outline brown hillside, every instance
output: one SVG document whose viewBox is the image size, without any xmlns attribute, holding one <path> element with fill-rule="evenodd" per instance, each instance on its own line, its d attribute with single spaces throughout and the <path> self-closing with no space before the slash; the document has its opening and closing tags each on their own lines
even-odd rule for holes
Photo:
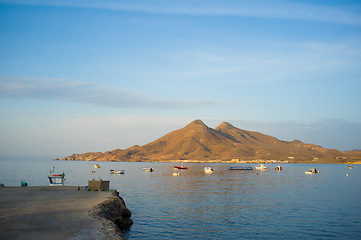
<svg viewBox="0 0 361 240">
<path fill-rule="evenodd" d="M 216 128 L 216 129 L 235 141 L 241 146 L 248 147 L 253 154 L 252 156 L 256 158 L 269 160 L 272 159 L 280 160 L 281 159 L 289 159 L 288 157 L 292 157 L 290 159 L 294 159 L 296 157 L 300 160 L 312 160 L 334 154 L 338 155 L 342 154 L 339 151 L 326 149 L 316 145 L 312 144 L 305 144 L 298 140 L 292 141 L 291 142 L 278 140 L 277 138 L 257 132 L 249 131 L 237 128 L 230 124 L 231 123 L 224 122 Z"/>
<path fill-rule="evenodd" d="M 277 138 L 257 132 L 249 131 L 237 128 L 226 122 L 221 123 L 217 128 L 213 129 L 208 127 L 200 120 L 195 120 L 183 128 L 173 131 L 158 139 L 152 142 L 142 146 L 134 146 L 124 150 L 118 149 L 102 153 L 94 153 L 74 154 L 61 160 L 88 160 L 105 161 L 155 161 L 178 160 L 230 160 L 235 158 L 242 160 L 289 160 L 295 162 L 345 162 L 347 158 L 361 158 L 361 152 L 357 152 L 358 155 L 352 152 L 344 153 L 337 150 L 327 149 L 317 145 L 303 143 L 297 140 L 291 142 L 278 140 Z M 339 157 L 344 155 L 348 157 Z"/>
<path fill-rule="evenodd" d="M 195 120 L 183 128 L 172 132 L 151 143 L 147 144 L 142 147 L 147 153 L 147 155 L 153 156 L 153 158 L 164 159 L 205 159 L 217 156 L 219 156 L 219 153 L 229 149 L 233 147 L 233 142 L 220 134 L 215 130 L 206 126 L 201 120 Z"/>
</svg>

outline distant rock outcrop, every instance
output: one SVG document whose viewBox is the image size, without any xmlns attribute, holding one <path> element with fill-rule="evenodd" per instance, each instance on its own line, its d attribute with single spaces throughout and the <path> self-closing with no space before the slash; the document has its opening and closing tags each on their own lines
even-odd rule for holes
<svg viewBox="0 0 361 240">
<path fill-rule="evenodd" d="M 281 141 L 274 137 L 257 132 L 240 129 L 227 122 L 221 123 L 218 127 L 214 129 L 207 126 L 200 120 L 195 120 L 183 128 L 173 131 L 158 139 L 142 146 L 134 146 L 124 150 L 118 149 L 112 151 L 76 154 L 64 158 L 61 160 L 110 161 L 156 161 L 179 160 L 216 160 L 225 161 L 233 159 L 248 160 L 288 160 L 291 162 L 327 162 L 334 163 L 344 161 L 348 158 L 361 158 L 361 152 L 356 151 L 352 152 L 343 152 L 333 149 L 327 149 L 317 145 L 304 143 L 298 140 L 290 141 Z M 347 154 L 347 158 L 337 158 Z"/>
</svg>

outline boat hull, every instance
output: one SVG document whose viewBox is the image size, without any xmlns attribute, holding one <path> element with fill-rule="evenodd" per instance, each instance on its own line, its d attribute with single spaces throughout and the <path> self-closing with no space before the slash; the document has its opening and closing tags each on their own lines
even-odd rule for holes
<svg viewBox="0 0 361 240">
<path fill-rule="evenodd" d="M 251 167 L 229 167 L 229 170 L 253 170 L 253 168 Z"/>
<path fill-rule="evenodd" d="M 125 170 L 117 170 L 113 169 L 115 170 L 110 170 L 110 174 L 116 174 L 117 175 L 126 173 L 125 172 Z"/>
<path fill-rule="evenodd" d="M 305 171 L 305 174 L 315 174 L 321 172 L 319 170 L 313 169 L 308 170 L 310 171 Z"/>
<path fill-rule="evenodd" d="M 261 164 L 254 167 L 258 170 L 265 170 L 268 168 L 263 164 Z"/>
<path fill-rule="evenodd" d="M 210 174 L 214 172 L 216 170 L 214 169 L 209 167 L 205 167 L 204 170 L 205 173 Z"/>
<path fill-rule="evenodd" d="M 187 170 L 189 169 L 186 167 L 178 166 L 174 166 L 174 169 Z"/>
<path fill-rule="evenodd" d="M 155 170 L 152 168 L 147 168 L 149 167 L 145 168 L 142 168 L 142 171 L 145 172 L 152 172 Z"/>
<path fill-rule="evenodd" d="M 49 175 L 48 178 L 50 187 L 51 186 L 63 186 L 64 184 L 64 179 L 63 175 Z"/>
</svg>

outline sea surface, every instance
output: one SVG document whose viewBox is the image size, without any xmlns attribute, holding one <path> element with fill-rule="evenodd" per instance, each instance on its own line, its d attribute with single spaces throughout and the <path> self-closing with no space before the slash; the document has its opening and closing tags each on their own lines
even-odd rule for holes
<svg viewBox="0 0 361 240">
<path fill-rule="evenodd" d="M 185 164 L 190 170 L 179 170 L 180 176 L 172 176 L 174 163 L 141 163 L 107 162 L 47 161 L 2 161 L 0 168 L 0 182 L 8 186 L 20 186 L 21 181 L 25 181 L 31 186 L 48 186 L 47 175 L 54 165 L 57 172 L 66 174 L 66 185 L 86 186 L 88 180 L 97 179 L 110 180 L 110 187 L 118 190 L 132 213 L 133 226 L 125 234 L 127 239 L 361 239 L 361 165 L 355 165 L 354 169 L 348 169 L 346 165 L 288 164 L 282 164 L 283 171 L 274 171 L 275 165 L 268 164 L 268 170 L 236 171 L 227 170 L 231 166 L 256 166 L 252 164 L 207 164 L 191 163 Z M 109 169 L 125 169 L 125 175 L 109 175 Z M 213 174 L 205 174 L 203 169 L 206 165 L 217 169 Z M 310 168 L 317 168 L 321 173 L 309 175 L 304 173 Z M 155 172 L 142 172 L 141 168 L 146 166 L 154 168 Z M 93 168 L 96 163 L 100 165 L 99 169 Z"/>
</svg>

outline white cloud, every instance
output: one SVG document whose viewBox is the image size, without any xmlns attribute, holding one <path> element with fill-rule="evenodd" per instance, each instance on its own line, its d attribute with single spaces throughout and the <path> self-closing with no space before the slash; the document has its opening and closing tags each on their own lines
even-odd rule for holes
<svg viewBox="0 0 361 240">
<path fill-rule="evenodd" d="M 167 77 L 186 79 L 188 78 L 200 80 L 212 78 L 223 79 L 222 82 L 231 81 L 236 78 L 239 83 L 253 83 L 269 81 L 280 81 L 294 79 L 302 79 L 306 77 L 321 75 L 325 78 L 332 78 L 332 72 L 346 73 L 350 71 L 359 71 L 361 62 L 360 39 L 353 39 L 351 40 L 328 42 L 315 41 L 309 42 L 268 42 L 263 46 L 256 50 L 245 51 L 243 47 L 240 50 L 224 47 L 207 48 L 202 50 L 192 51 L 176 51 L 169 54 L 170 62 L 176 66 L 172 71 L 165 73 Z"/>
<path fill-rule="evenodd" d="M 240 38 L 236 43 L 224 44 L 206 42 L 202 45 L 193 46 L 182 49 L 172 49 L 165 53 L 164 62 L 167 67 L 158 69 L 156 76 L 160 79 L 176 79 L 180 81 L 200 82 L 214 86 L 221 82 L 225 84 L 239 85 L 269 82 L 295 81 L 296 80 L 301 81 L 306 79 L 329 80 L 335 79 L 335 75 L 344 76 L 351 72 L 354 73 L 361 73 L 361 53 L 360 49 L 361 42 L 361 38 L 349 39 L 341 38 L 336 40 L 334 39 L 325 39 L 317 41 L 312 38 L 307 37 L 306 40 L 296 39 L 291 41 L 287 38 L 276 40 L 268 40 L 267 37 L 264 39 L 248 39 Z"/>
<path fill-rule="evenodd" d="M 101 1 L 97 0 L 71 0 L 73 1 L 57 0 L 48 1 L 42 0 L 0 0 L 1 3 L 41 5 L 90 8 L 95 8 L 119 11 L 142 12 L 156 14 L 170 14 L 193 15 L 222 15 L 259 18 L 288 19 L 306 20 L 330 22 L 355 25 L 361 25 L 361 18 L 359 10 L 361 6 L 336 7 L 305 3 L 284 1 L 250 0 L 239 1 L 235 0 L 199 0 L 195 1 L 187 0 L 178 1 L 158 0 L 133 0 L 125 1 L 105 0 Z"/>
<path fill-rule="evenodd" d="M 170 99 L 162 99 L 149 96 L 134 91 L 112 88 L 88 82 L 71 82 L 66 80 L 54 79 L 24 78 L 2 77 L 0 79 L 0 97 L 7 98 L 13 98 L 22 99 L 26 98 L 35 99 L 42 99 L 66 101 L 70 102 L 90 104 L 95 106 L 121 108 L 130 109 L 134 108 L 139 109 L 192 109 L 210 106 L 220 103 L 212 100 L 204 99 L 188 99 L 184 100 Z"/>
</svg>

